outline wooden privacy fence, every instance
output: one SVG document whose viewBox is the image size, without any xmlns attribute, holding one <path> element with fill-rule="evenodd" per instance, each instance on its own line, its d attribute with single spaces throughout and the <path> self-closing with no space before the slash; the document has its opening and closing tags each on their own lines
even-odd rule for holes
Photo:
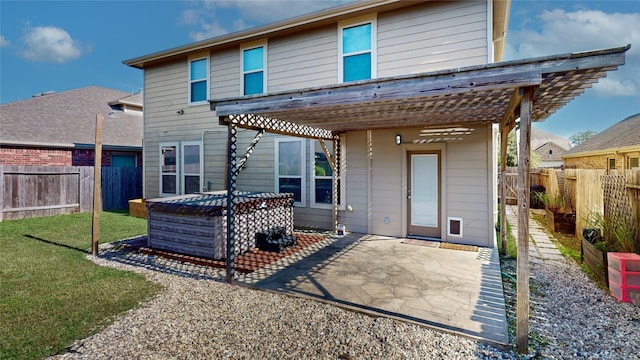
<svg viewBox="0 0 640 360">
<path fill-rule="evenodd" d="M 0 221 L 77 212 L 87 212 L 92 210 L 93 204 L 93 183 L 94 171 L 93 167 L 63 167 L 41 166 L 0 166 Z M 142 168 L 126 168 L 104 167 L 102 171 L 102 210 L 115 210 L 127 208 L 128 200 L 141 197 L 142 191 Z"/>
<path fill-rule="evenodd" d="M 624 219 L 634 226 L 636 232 L 640 232 L 640 170 L 611 170 L 608 175 L 606 170 L 584 169 L 567 169 L 563 170 L 551 169 L 532 169 L 530 175 L 531 185 L 539 185 L 544 186 L 546 194 L 550 196 L 557 194 L 565 197 L 565 201 L 576 212 L 576 236 L 581 237 L 582 228 L 590 226 L 589 221 L 595 214 L 600 214 L 606 218 L 615 217 Z M 513 191 L 517 191 L 517 173 L 513 172 L 515 168 L 507 168 L 506 172 L 509 192 L 509 184 L 513 184 Z M 511 195 L 508 194 L 506 198 L 508 201 Z"/>
</svg>

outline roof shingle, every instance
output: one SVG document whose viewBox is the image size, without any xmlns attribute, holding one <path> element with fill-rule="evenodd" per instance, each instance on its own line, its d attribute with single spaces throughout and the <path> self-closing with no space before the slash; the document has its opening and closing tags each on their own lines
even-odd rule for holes
<svg viewBox="0 0 640 360">
<path fill-rule="evenodd" d="M 628 117 L 598 134 L 585 141 L 581 144 L 568 151 L 565 155 L 572 155 L 584 152 L 594 151 L 640 145 L 640 113 Z"/>
<path fill-rule="evenodd" d="M 72 144 L 95 144 L 95 126 L 96 114 L 101 114 L 103 118 L 103 146 L 141 147 L 143 134 L 142 116 L 132 113 L 125 113 L 120 107 L 109 104 L 125 98 L 130 102 L 136 97 L 126 92 L 95 86 L 90 86 L 83 88 L 40 96 L 25 100 L 4 104 L 0 108 L 0 143 L 27 144 L 33 145 L 42 144 L 65 146 Z"/>
</svg>

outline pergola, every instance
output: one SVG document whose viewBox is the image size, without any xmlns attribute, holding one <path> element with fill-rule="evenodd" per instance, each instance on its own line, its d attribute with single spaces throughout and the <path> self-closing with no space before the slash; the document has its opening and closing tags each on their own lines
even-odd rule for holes
<svg viewBox="0 0 640 360">
<path fill-rule="evenodd" d="M 517 326 L 517 344 L 519 350 L 526 349 L 528 340 L 529 295 L 529 272 L 528 251 L 530 130 L 532 121 L 542 121 L 590 87 L 607 73 L 624 64 L 628 46 L 587 52 L 557 55 L 395 77 L 383 78 L 299 90 L 234 98 L 210 100 L 211 109 L 216 111 L 220 123 L 228 125 L 227 202 L 227 281 L 231 283 L 235 272 L 234 255 L 236 180 L 246 161 L 264 132 L 318 139 L 334 169 L 334 197 L 333 224 L 337 225 L 337 183 L 339 167 L 339 134 L 348 131 L 414 127 L 440 128 L 445 127 L 462 127 L 498 124 L 501 140 L 500 235 L 502 250 L 506 240 L 504 171 L 506 162 L 507 134 L 514 128 L 516 119 L 520 117 L 520 136 L 518 184 L 518 205 Z M 243 158 L 237 159 L 237 127 L 259 130 Z M 330 157 L 323 140 L 333 140 L 334 156 Z"/>
</svg>

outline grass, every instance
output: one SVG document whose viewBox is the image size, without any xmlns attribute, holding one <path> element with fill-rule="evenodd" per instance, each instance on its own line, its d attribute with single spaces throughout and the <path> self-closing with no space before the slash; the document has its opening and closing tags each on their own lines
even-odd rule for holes
<svg viewBox="0 0 640 360">
<path fill-rule="evenodd" d="M 98 266 L 84 257 L 91 249 L 91 213 L 85 213 L 0 222 L 0 320 L 0 359 L 38 359 L 61 352 L 76 340 L 88 336 L 109 324 L 116 315 L 134 307 L 158 292 L 159 286 L 148 282 L 138 274 Z M 109 242 L 146 233 L 146 221 L 129 216 L 125 213 L 102 212 L 100 218 L 100 242 Z"/>
</svg>

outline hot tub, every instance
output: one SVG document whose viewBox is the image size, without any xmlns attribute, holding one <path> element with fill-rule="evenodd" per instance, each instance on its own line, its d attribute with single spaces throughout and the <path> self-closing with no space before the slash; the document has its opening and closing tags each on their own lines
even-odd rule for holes
<svg viewBox="0 0 640 360">
<path fill-rule="evenodd" d="M 147 246 L 151 248 L 211 259 L 222 259 L 226 257 L 227 229 L 227 198 L 225 192 L 217 192 L 146 200 L 148 228 Z M 265 232 L 274 227 L 284 227 L 289 235 L 293 230 L 293 208 L 294 198 L 292 193 L 253 193 L 247 192 L 238 194 L 237 201 L 235 223 L 235 252 L 236 256 L 244 253 L 255 246 L 255 233 Z"/>
</svg>

